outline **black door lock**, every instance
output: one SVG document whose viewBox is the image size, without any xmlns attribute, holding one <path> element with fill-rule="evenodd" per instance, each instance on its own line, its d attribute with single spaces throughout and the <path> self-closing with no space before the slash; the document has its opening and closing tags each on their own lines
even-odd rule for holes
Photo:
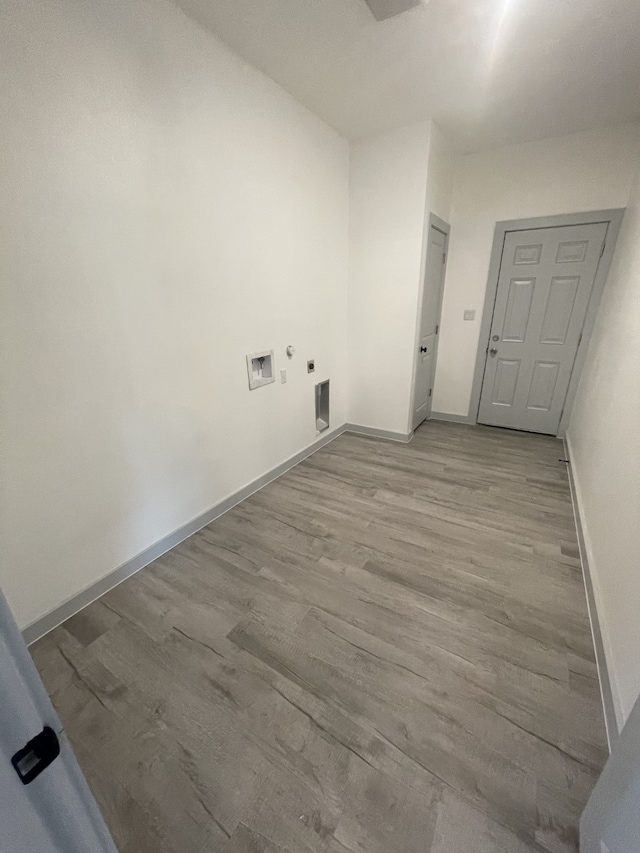
<svg viewBox="0 0 640 853">
<path fill-rule="evenodd" d="M 11 762 L 23 784 L 27 785 L 31 782 L 60 755 L 60 746 L 58 738 L 54 730 L 46 725 L 42 732 L 31 740 L 11 758 Z"/>
</svg>

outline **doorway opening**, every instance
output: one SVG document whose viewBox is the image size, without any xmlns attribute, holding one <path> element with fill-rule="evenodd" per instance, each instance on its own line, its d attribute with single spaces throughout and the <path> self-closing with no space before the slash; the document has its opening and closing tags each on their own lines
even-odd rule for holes
<svg viewBox="0 0 640 853">
<path fill-rule="evenodd" d="M 450 226 L 433 213 L 429 217 L 424 277 L 419 309 L 415 353 L 413 390 L 410 427 L 414 430 L 431 415 L 439 335 L 443 293 Z"/>
</svg>

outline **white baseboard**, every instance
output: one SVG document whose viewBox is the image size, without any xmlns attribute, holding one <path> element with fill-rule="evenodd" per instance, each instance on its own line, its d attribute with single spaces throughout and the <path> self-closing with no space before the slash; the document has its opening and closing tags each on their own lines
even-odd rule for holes
<svg viewBox="0 0 640 853">
<path fill-rule="evenodd" d="M 221 501 L 205 512 L 166 536 L 160 540 L 32 623 L 22 631 L 23 638 L 28 645 L 32 643 L 137 572 L 158 558 L 244 500 L 286 472 L 345 432 L 345 425 L 326 433 L 310 445 Z"/>
<path fill-rule="evenodd" d="M 610 752 L 619 734 L 611 679 L 608 669 L 602 632 L 597 606 L 591 567 L 589 562 L 582 518 L 570 452 L 570 446 L 565 436 L 563 440 L 569 480 L 581 562 L 594 647 L 598 672 L 608 743 Z"/>
<path fill-rule="evenodd" d="M 476 424 L 476 420 L 472 417 L 455 414 L 439 412 L 432 412 L 429 419 L 465 424 Z"/>
<path fill-rule="evenodd" d="M 367 426 L 348 423 L 345 427 L 345 431 L 356 434 L 405 443 L 409 442 L 413 436 L 413 431 L 405 433 L 390 431 Z"/>
<path fill-rule="evenodd" d="M 221 501 L 210 509 L 166 536 L 29 625 L 22 632 L 25 643 L 31 644 L 57 626 L 201 529 L 260 489 L 280 476 L 345 432 L 387 440 L 406 443 L 411 440 L 413 432 L 403 433 L 383 430 L 372 427 L 349 423 L 324 434 L 309 446 Z"/>
<path fill-rule="evenodd" d="M 354 424 L 346 424 L 322 435 L 309 446 L 221 501 L 210 509 L 166 536 L 29 625 L 22 632 L 25 642 L 29 645 L 140 570 L 253 494 L 347 431 L 353 433 L 406 443 L 411 439 L 412 433 L 402 434 Z"/>
</svg>

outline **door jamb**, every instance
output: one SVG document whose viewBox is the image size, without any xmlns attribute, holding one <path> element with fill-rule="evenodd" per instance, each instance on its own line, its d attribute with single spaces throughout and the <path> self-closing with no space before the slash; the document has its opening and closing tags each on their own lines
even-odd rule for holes
<svg viewBox="0 0 640 853">
<path fill-rule="evenodd" d="M 411 383 L 410 402 L 408 420 L 408 431 L 413 432 L 413 417 L 415 397 L 415 385 L 417 365 L 416 352 L 419 344 L 421 325 L 421 315 L 425 290 L 426 264 L 430 231 L 433 226 L 445 235 L 445 253 L 446 257 L 443 274 L 444 279 L 439 301 L 439 317 L 441 322 L 442 305 L 445 285 L 446 287 L 446 268 L 448 260 L 450 234 L 451 226 L 435 214 L 430 212 L 424 233 L 423 243 L 424 247 L 422 256 L 420 285 L 418 297 L 414 345 L 412 352 L 412 362 Z"/>
<path fill-rule="evenodd" d="M 563 437 L 567 428 L 589 342 L 609 270 L 625 209 L 621 208 L 496 222 L 480 329 L 469 410 L 469 422 L 477 423 L 482 385 L 498 284 L 504 241 L 508 232 L 576 225 L 606 223 L 607 227 L 605 249 L 599 262 L 576 355 L 564 404 L 558 431 L 558 437 Z"/>
</svg>

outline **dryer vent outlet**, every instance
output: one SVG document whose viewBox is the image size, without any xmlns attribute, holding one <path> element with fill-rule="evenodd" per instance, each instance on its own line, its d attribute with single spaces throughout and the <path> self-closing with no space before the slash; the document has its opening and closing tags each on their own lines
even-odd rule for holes
<svg viewBox="0 0 640 853">
<path fill-rule="evenodd" d="M 320 432 L 329 428 L 330 422 L 330 405 L 329 390 L 330 386 L 329 380 L 324 381 L 315 385 L 315 405 L 316 429 Z"/>
</svg>

